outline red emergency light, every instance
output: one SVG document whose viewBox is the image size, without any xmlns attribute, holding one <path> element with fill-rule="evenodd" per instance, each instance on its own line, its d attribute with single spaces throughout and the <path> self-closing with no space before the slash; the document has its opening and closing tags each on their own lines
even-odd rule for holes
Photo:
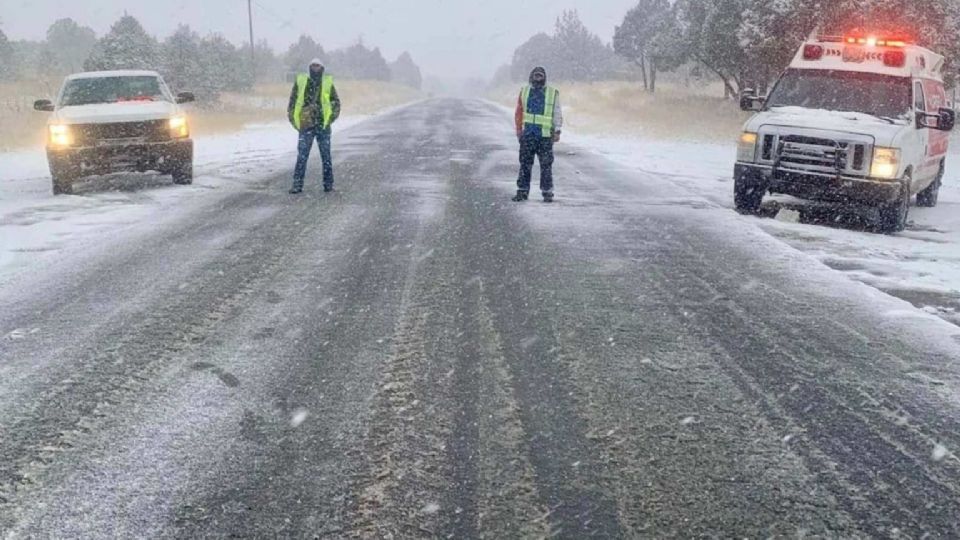
<svg viewBox="0 0 960 540">
<path fill-rule="evenodd" d="M 906 53 L 903 51 L 886 51 L 883 56 L 884 64 L 889 67 L 901 68 L 906 65 Z"/>
<path fill-rule="evenodd" d="M 819 45 L 808 44 L 804 46 L 803 55 L 803 60 L 813 61 L 820 60 L 823 56 L 824 52 L 824 48 Z"/>
</svg>

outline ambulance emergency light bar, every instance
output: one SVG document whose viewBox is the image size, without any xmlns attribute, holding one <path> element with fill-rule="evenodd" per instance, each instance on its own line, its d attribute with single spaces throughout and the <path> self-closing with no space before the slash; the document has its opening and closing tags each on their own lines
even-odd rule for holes
<svg viewBox="0 0 960 540">
<path fill-rule="evenodd" d="M 901 48 L 915 44 L 915 40 L 906 37 L 902 34 L 897 35 L 887 36 L 866 33 L 861 31 L 853 31 L 841 36 L 819 36 L 817 41 L 826 42 L 840 42 L 852 45 L 859 45 L 887 47 L 896 47 Z"/>
<path fill-rule="evenodd" d="M 819 42 L 830 42 L 843 43 L 849 46 L 882 47 L 901 49 L 913 43 L 901 37 L 895 38 L 855 35 L 848 35 L 843 37 L 820 37 Z M 906 66 L 906 53 L 901 50 L 888 50 L 883 52 L 882 57 L 884 63 L 887 67 L 900 68 Z M 803 51 L 803 59 L 807 61 L 817 61 L 823 58 L 826 49 L 821 45 L 817 44 L 805 44 Z M 845 50 L 843 56 L 846 61 L 862 61 L 865 56 L 848 54 Z"/>
</svg>

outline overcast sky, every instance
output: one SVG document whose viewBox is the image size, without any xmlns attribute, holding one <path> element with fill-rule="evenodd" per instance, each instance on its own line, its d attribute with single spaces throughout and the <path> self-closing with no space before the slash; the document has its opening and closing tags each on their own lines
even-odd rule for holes
<svg viewBox="0 0 960 540">
<path fill-rule="evenodd" d="M 366 44 L 379 46 L 389 61 L 407 49 L 427 74 L 451 77 L 491 76 L 497 66 L 509 62 L 514 48 L 539 31 L 551 31 L 556 17 L 565 9 L 576 8 L 587 26 L 607 42 L 611 40 L 614 27 L 636 0 L 253 0 L 256 39 L 266 39 L 281 52 L 302 33 L 309 33 L 328 50 L 351 44 L 361 36 Z M 102 34 L 126 11 L 138 18 L 148 31 L 161 38 L 170 34 L 179 23 L 186 23 L 202 34 L 218 32 L 238 44 L 248 39 L 247 0 L 0 0 L 0 26 L 11 39 L 42 39 L 48 26 L 58 18 L 70 17 Z"/>
</svg>

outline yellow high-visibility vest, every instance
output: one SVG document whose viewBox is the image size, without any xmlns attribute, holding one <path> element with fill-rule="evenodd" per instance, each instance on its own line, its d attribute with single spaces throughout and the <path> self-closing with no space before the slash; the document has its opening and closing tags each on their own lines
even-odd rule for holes
<svg viewBox="0 0 960 540">
<path fill-rule="evenodd" d="M 548 138 L 553 136 L 554 118 L 554 110 L 558 92 L 556 89 L 548 86 L 544 88 L 545 94 L 545 105 L 543 114 L 533 114 L 530 110 L 530 100 L 531 86 L 527 85 L 522 89 L 522 101 L 524 105 L 524 110 L 523 121 L 525 125 L 535 125 L 541 128 L 543 137 Z"/>
<path fill-rule="evenodd" d="M 333 77 L 329 75 L 323 75 L 320 92 L 321 103 L 323 111 L 323 129 L 327 129 L 331 123 L 333 112 L 331 104 L 331 100 L 333 84 Z M 297 78 L 297 84 L 298 92 L 294 112 L 293 119 L 296 129 L 301 130 L 301 116 L 306 100 L 306 91 L 309 84 L 309 74 L 300 74 Z"/>
</svg>

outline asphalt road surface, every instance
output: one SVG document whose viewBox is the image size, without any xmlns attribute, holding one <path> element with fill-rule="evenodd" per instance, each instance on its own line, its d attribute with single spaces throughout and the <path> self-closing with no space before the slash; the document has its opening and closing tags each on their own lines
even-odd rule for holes
<svg viewBox="0 0 960 540">
<path fill-rule="evenodd" d="M 945 322 L 925 328 L 895 309 L 899 302 L 855 283 L 761 233 L 749 220 L 678 191 L 667 182 L 620 169 L 600 157 L 559 145 L 557 203 L 510 203 L 517 150 L 507 114 L 483 101 L 443 100 L 409 106 L 354 128 L 335 144 L 339 192 L 323 195 L 314 179 L 303 196 L 289 196 L 289 174 L 259 179 L 247 189 L 206 195 L 202 204 L 139 235 L 18 277 L 0 290 L 0 332 L 18 331 L 0 340 L 0 538 L 146 537 L 449 538 L 822 537 L 959 538 L 960 529 L 960 347 Z"/>
</svg>

